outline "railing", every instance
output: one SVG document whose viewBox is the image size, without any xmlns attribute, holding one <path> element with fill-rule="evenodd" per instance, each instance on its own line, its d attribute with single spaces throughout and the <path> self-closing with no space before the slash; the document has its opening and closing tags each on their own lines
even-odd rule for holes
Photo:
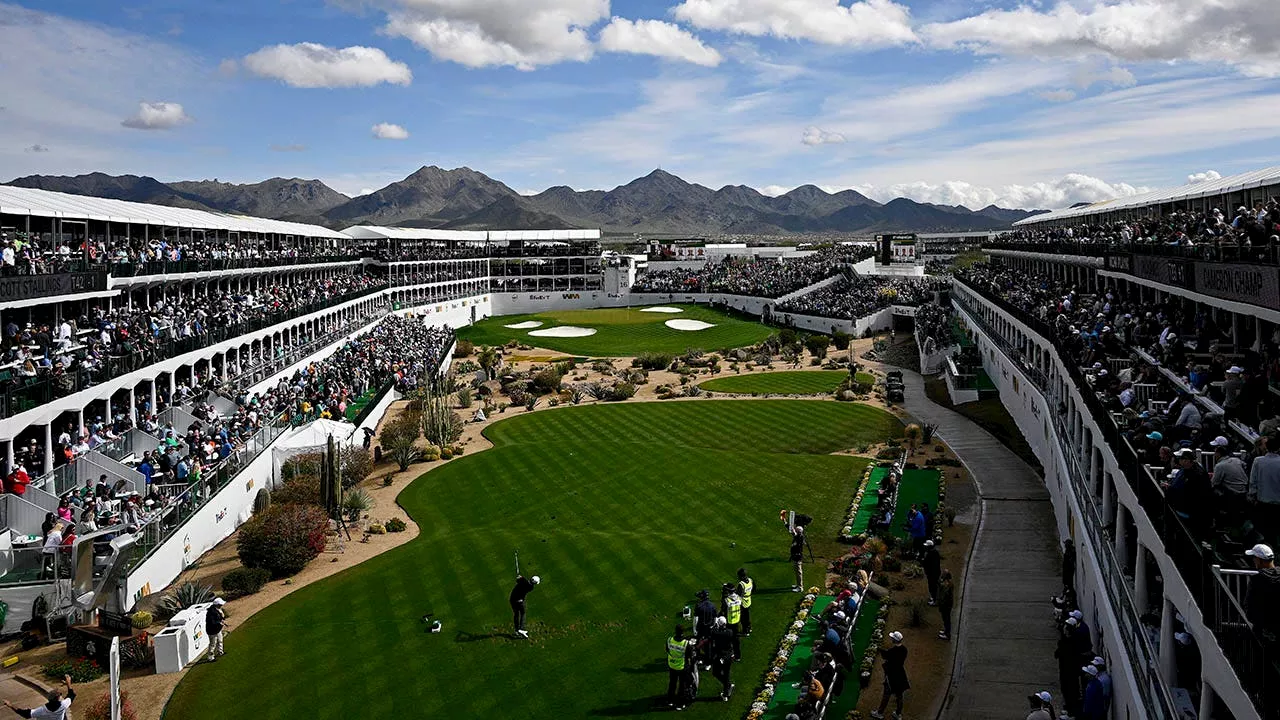
<svg viewBox="0 0 1280 720">
<path fill-rule="evenodd" d="M 1280 245 L 1240 245 L 1232 241 L 1217 243 L 1206 243 L 1189 246 L 1161 243 L 1113 242 L 1070 240 L 1046 241 L 997 241 L 982 242 L 982 250 L 998 250 L 1098 257 L 1115 253 L 1131 253 L 1136 255 L 1157 256 L 1181 259 L 1221 262 L 1247 262 L 1274 265 L 1280 264 Z"/>
<path fill-rule="evenodd" d="M 120 376 L 157 362 L 179 356 L 221 342 L 273 326 L 286 321 L 330 308 L 386 290 L 390 286 L 382 285 L 356 291 L 323 301 L 267 315 L 232 326 L 211 328 L 204 335 L 161 341 L 145 351 L 125 356 L 110 356 L 104 359 L 101 365 L 92 370 L 82 369 L 56 376 L 36 378 L 24 385 L 6 387 L 0 394 L 0 417 L 10 417 L 49 402 L 93 386 L 105 379 Z"/>
<path fill-rule="evenodd" d="M 1225 569 L 1216 565 L 1212 567 L 1214 601 L 1210 607 L 1213 614 L 1204 620 L 1212 628 L 1220 646 L 1263 717 L 1273 717 L 1280 708 L 1280 684 L 1277 680 L 1277 664 L 1280 660 L 1276 655 L 1280 642 L 1272 640 L 1270 651 L 1249 620 L 1240 599 L 1246 595 L 1248 586 L 1258 571 Z M 1276 608 L 1268 608 L 1265 613 L 1275 612 Z"/>
<path fill-rule="evenodd" d="M 30 546 L 0 550 L 0 587 L 9 586 L 52 583 L 57 579 L 68 579 L 72 568 L 70 556 L 71 547 L 59 547 L 56 552 L 46 553 L 38 542 Z M 14 621 L 13 628 L 19 624 Z"/>
<path fill-rule="evenodd" d="M 121 262 L 102 263 L 93 267 L 106 271 L 114 277 L 132 277 L 199 272 L 219 272 L 233 270 L 358 262 L 363 258 L 360 254 L 349 255 L 324 255 L 310 256 L 208 259 L 194 259 L 173 261 Z"/>
<path fill-rule="evenodd" d="M 1103 439 L 1116 459 L 1121 473 L 1120 477 L 1133 491 L 1141 508 L 1163 541 L 1164 551 L 1178 571 L 1202 615 L 1207 614 L 1215 601 L 1212 566 L 1217 560 L 1212 550 L 1196 539 L 1182 521 L 1168 505 L 1158 481 L 1148 473 L 1138 454 L 1086 381 L 1081 370 L 1047 324 L 980 287 L 971 286 L 958 277 L 957 282 L 970 292 L 983 298 L 1018 320 L 1053 345 L 1059 361 L 1078 390 L 1088 411 L 1103 434 Z M 1264 689 L 1270 687 L 1280 688 L 1280 669 L 1273 663 L 1262 663 L 1262 671 L 1267 678 L 1259 684 L 1249 685 L 1249 673 L 1255 669 L 1252 665 L 1242 667 L 1233 664 L 1242 657 L 1227 655 L 1247 691 L 1256 704 L 1261 703 Z M 964 299 L 953 293 L 953 298 L 986 330 L 989 337 L 1004 349 L 1008 345 L 999 334 L 987 326 L 980 313 L 970 307 Z M 1043 381 L 1032 379 L 1042 390 L 1047 386 Z M 1009 355 L 1016 362 L 1021 355 L 1018 351 L 1017 356 Z M 1236 642 L 1228 637 L 1226 642 Z"/>
</svg>

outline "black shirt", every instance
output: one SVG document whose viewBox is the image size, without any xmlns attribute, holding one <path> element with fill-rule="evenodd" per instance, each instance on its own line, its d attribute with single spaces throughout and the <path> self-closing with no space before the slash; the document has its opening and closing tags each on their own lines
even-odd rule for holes
<svg viewBox="0 0 1280 720">
<path fill-rule="evenodd" d="M 206 612 L 206 632 L 211 635 L 221 632 L 223 628 L 225 616 L 220 606 L 216 605 L 211 605 Z"/>
<path fill-rule="evenodd" d="M 803 534 L 799 533 L 794 535 L 790 548 L 790 560 L 793 562 L 799 562 L 803 560 L 804 554 L 804 548 L 805 538 Z"/>
<path fill-rule="evenodd" d="M 510 602 L 524 602 L 525 598 L 536 586 L 531 580 L 527 579 L 522 576 L 518 576 L 514 587 L 510 595 Z"/>
</svg>

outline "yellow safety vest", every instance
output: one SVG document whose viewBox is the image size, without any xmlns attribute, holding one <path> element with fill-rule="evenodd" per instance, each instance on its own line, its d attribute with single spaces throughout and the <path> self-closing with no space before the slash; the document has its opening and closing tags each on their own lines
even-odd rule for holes
<svg viewBox="0 0 1280 720">
<path fill-rule="evenodd" d="M 741 614 L 742 600 L 736 595 L 731 594 L 725 599 L 727 611 L 726 620 L 729 625 L 735 625 L 739 623 Z"/>
<path fill-rule="evenodd" d="M 672 637 L 667 640 L 666 646 L 667 648 L 667 657 L 668 665 L 671 670 L 682 671 L 685 667 L 685 652 L 688 640 L 679 640 Z"/>
<path fill-rule="evenodd" d="M 742 599 L 742 608 L 750 608 L 752 601 L 753 581 L 749 579 L 739 581 L 738 585 L 740 590 L 739 594 Z"/>
</svg>

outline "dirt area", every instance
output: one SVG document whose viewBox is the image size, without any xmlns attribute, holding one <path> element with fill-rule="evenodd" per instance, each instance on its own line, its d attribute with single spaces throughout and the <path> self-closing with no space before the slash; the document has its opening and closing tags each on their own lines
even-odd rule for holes
<svg viewBox="0 0 1280 720">
<path fill-rule="evenodd" d="M 340 549 L 334 541 L 321 556 L 288 581 L 273 581 L 257 594 L 229 601 L 226 607 L 228 618 L 228 647 L 235 648 L 235 628 L 254 613 L 294 591 L 414 539 L 420 530 L 395 503 L 395 498 L 412 480 L 450 461 L 415 464 L 402 473 L 388 460 L 377 465 L 362 485 L 374 502 L 361 525 L 398 516 L 408 522 L 407 532 L 368 536 L 356 529 Z M 947 643 L 935 637 L 941 624 L 935 608 L 926 608 L 921 626 L 910 627 L 904 604 L 913 600 L 925 601 L 926 591 L 924 579 L 899 579 L 887 574 L 880 580 L 889 586 L 897 606 L 889 613 L 889 627 L 903 632 L 911 652 L 908 669 L 914 690 L 908 696 L 908 708 L 932 708 L 928 714 L 908 710 L 911 717 L 932 717 L 945 696 L 951 670 L 953 652 L 934 652 L 946 649 Z M 943 565 L 956 576 L 956 598 L 961 597 L 964 571 L 976 519 L 972 479 L 962 468 L 946 468 L 947 502 L 959 511 L 954 526 L 944 530 Z M 122 683 L 141 720 L 158 720 L 170 694 L 184 673 L 158 675 L 145 671 L 126 671 Z M 41 686 L 50 682 L 39 675 L 39 665 L 65 656 L 64 645 L 58 644 L 25 652 L 12 643 L 0 648 L 0 657 L 21 656 L 18 665 L 0 675 L 0 689 L 18 688 L 14 675 Z M 223 574 L 239 566 L 233 533 L 174 582 L 194 581 L 219 587 Z M 459 442 L 468 454 L 492 447 L 482 431 L 495 421 L 531 411 L 519 406 L 495 411 L 481 423 L 471 420 L 480 402 L 468 408 L 455 408 L 467 421 Z M 544 349 L 526 347 L 509 351 L 501 372 L 520 371 L 569 358 L 565 354 Z M 797 367 L 779 361 L 763 368 L 741 361 L 739 373 L 729 370 L 725 361 L 718 376 L 702 370 L 690 380 L 691 384 L 715 377 L 783 371 L 821 370 L 806 353 Z M 648 382 L 638 387 L 633 401 L 658 401 L 656 387 L 664 385 L 680 388 L 680 374 L 665 370 L 648 372 Z M 615 377 L 583 363 L 564 380 L 568 383 L 611 382 Z M 838 357 L 852 357 L 882 378 L 884 368 L 861 359 L 874 340 L 853 340 L 849 351 L 832 351 Z M 869 689 L 863 693 L 859 707 L 865 713 L 879 702 L 879 664 Z M 910 418 L 900 407 L 886 404 L 879 392 L 861 401 L 880 407 L 909 422 Z M 106 691 L 106 677 L 80 687 L 86 700 Z M 404 411 L 407 401 L 395 402 L 381 421 L 379 429 Z M 915 461 L 923 466 L 926 458 L 951 453 L 945 449 L 940 453 L 931 445 L 918 451 Z M 632 358 L 615 358 L 611 364 L 618 370 L 630 369 Z M 756 397 L 715 393 L 714 398 L 751 401 Z M 558 409 L 544 399 L 532 412 Z M 12 699 L 25 702 L 36 697 L 32 690 Z M 494 402 L 499 400 L 497 381 L 490 381 Z M 800 396 L 819 401 L 836 402 L 829 396 Z M 707 392 L 700 397 L 666 400 L 687 402 L 707 398 Z M 587 397 L 581 404 L 601 402 Z M 390 474 L 391 485 L 382 482 Z M 860 454 L 851 449 L 841 454 Z"/>
</svg>

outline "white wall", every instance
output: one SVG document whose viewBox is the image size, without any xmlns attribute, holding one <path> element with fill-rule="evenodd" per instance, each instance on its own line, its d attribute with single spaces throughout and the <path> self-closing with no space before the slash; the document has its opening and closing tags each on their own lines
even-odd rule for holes
<svg viewBox="0 0 1280 720">
<path fill-rule="evenodd" d="M 790 313 L 774 313 L 774 322 L 791 325 L 797 328 L 831 334 L 835 329 L 860 338 L 869 330 L 876 332 L 891 328 L 894 314 L 892 308 L 886 308 L 873 314 L 854 321 Z"/>
</svg>

